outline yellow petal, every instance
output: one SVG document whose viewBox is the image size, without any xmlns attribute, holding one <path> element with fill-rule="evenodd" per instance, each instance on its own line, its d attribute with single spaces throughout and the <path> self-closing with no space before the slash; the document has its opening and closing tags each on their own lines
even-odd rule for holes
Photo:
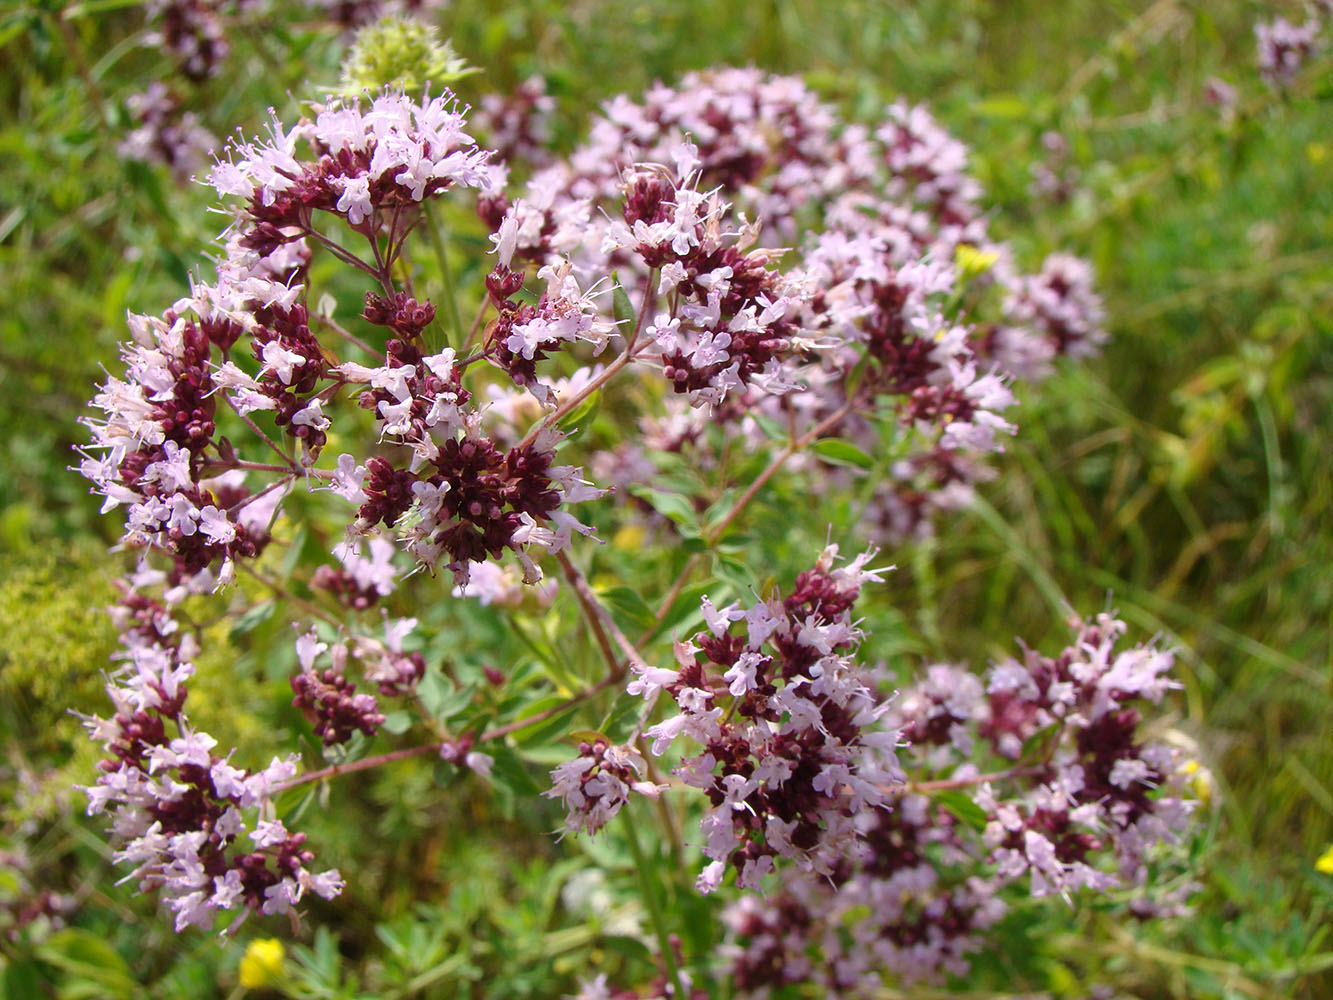
<svg viewBox="0 0 1333 1000">
<path fill-rule="evenodd" d="M 281 941 L 274 939 L 256 939 L 249 944 L 240 962 L 239 973 L 240 985 L 247 989 L 255 989 L 269 986 L 275 983 L 281 974 L 285 951 Z"/>
</svg>

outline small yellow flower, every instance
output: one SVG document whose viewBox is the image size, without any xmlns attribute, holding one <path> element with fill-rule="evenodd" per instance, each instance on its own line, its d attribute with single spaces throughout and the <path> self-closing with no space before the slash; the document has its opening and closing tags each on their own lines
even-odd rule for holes
<svg viewBox="0 0 1333 1000">
<path fill-rule="evenodd" d="M 964 282 L 983 274 L 990 270 L 999 260 L 998 253 L 991 251 L 981 251 L 969 244 L 960 244 L 955 250 L 955 264 Z"/>
<path fill-rule="evenodd" d="M 1332 845 L 1315 861 L 1315 869 L 1322 874 L 1333 875 L 1333 845 Z"/>
<path fill-rule="evenodd" d="M 250 990 L 274 985 L 281 974 L 285 951 L 282 942 L 276 939 L 256 939 L 248 945 L 239 967 L 240 985 Z"/>
<path fill-rule="evenodd" d="M 641 526 L 634 524 L 626 524 L 618 530 L 612 539 L 612 546 L 618 550 L 629 551 L 637 551 L 643 548 L 646 538 L 646 533 Z"/>
<path fill-rule="evenodd" d="M 1194 794 L 1204 806 L 1208 805 L 1213 795 L 1213 782 L 1211 774 L 1207 769 L 1202 768 L 1199 762 L 1193 759 L 1188 759 L 1179 767 L 1179 773 L 1191 778 L 1190 787 Z"/>
</svg>

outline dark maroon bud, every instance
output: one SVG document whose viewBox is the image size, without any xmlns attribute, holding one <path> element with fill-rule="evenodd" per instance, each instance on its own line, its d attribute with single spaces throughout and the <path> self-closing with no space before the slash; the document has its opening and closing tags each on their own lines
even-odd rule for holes
<svg viewBox="0 0 1333 1000">
<path fill-rule="evenodd" d="M 493 303 L 498 308 L 512 307 L 508 300 L 523 287 L 523 276 L 521 272 L 515 272 L 502 265 L 498 265 L 485 279 L 487 289 Z"/>
</svg>

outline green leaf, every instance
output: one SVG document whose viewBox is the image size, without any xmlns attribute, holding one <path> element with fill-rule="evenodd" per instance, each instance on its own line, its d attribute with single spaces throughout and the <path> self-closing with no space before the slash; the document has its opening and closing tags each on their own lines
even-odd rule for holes
<svg viewBox="0 0 1333 1000">
<path fill-rule="evenodd" d="M 653 636 L 669 633 L 695 614 L 701 615 L 701 599 L 712 590 L 716 600 L 718 592 L 724 589 L 717 580 L 685 587 L 673 603 Z"/>
<path fill-rule="evenodd" d="M 411 716 L 407 711 L 399 710 L 387 713 L 381 727 L 385 732 L 396 735 L 406 732 L 411 726 L 413 721 Z"/>
<path fill-rule="evenodd" d="M 730 516 L 739 497 L 739 490 L 733 487 L 728 489 L 705 511 L 704 520 L 709 533 L 716 531 L 718 526 Z"/>
<path fill-rule="evenodd" d="M 572 715 L 577 712 L 579 706 L 571 705 L 567 709 L 557 712 L 549 718 L 515 731 L 513 735 L 514 742 L 521 746 L 537 745 L 563 735 L 570 723 Z M 538 700 L 527 706 L 523 717 L 529 717 L 553 709 L 567 700 L 558 696 L 550 696 Z"/>
<path fill-rule="evenodd" d="M 513 749 L 499 744 L 486 747 L 493 758 L 491 777 L 493 781 L 512 792 L 519 798 L 528 798 L 538 795 L 542 790 L 529 772 L 528 768 Z"/>
<path fill-rule="evenodd" d="M 342 960 L 336 940 L 326 926 L 320 926 L 316 931 L 313 947 L 293 949 L 295 961 L 309 973 L 308 981 L 326 993 L 331 993 L 340 988 L 342 976 L 340 974 Z"/>
<path fill-rule="evenodd" d="M 42 995 L 42 977 L 37 964 L 32 961 L 12 961 L 5 965 L 0 976 L 0 996 L 9 997 L 38 997 Z"/>
<path fill-rule="evenodd" d="M 602 396 L 601 390 L 597 390 L 591 393 L 559 421 L 557 426 L 566 438 L 572 438 L 582 433 L 593 421 L 599 412 Z"/>
<path fill-rule="evenodd" d="M 346 742 L 323 748 L 323 755 L 326 760 L 335 765 L 340 765 L 358 760 L 365 756 L 371 745 L 371 740 L 362 731 L 355 731 Z"/>
<path fill-rule="evenodd" d="M 243 613 L 237 620 L 231 631 L 231 636 L 235 638 L 247 634 L 272 617 L 275 610 L 275 601 L 269 600 L 255 605 Z"/>
<path fill-rule="evenodd" d="M 100 937 L 82 929 L 70 928 L 55 933 L 35 952 L 38 958 L 72 975 L 92 982 L 101 988 L 103 996 L 110 998 L 130 997 L 136 989 L 127 961 Z"/>
<path fill-rule="evenodd" d="M 424 971 L 408 982 L 405 988 L 408 994 L 414 994 L 440 981 L 448 978 L 460 972 L 468 963 L 468 954 L 464 952 L 450 956 L 434 967 Z"/>
<path fill-rule="evenodd" d="M 279 813 L 287 824 L 293 827 L 300 822 L 308 808 L 317 801 L 324 787 L 320 783 L 304 788 L 292 788 L 281 794 L 278 800 Z M 289 808 L 289 803 L 296 800 L 296 805 Z"/>
<path fill-rule="evenodd" d="M 775 441 L 784 443 L 788 441 L 790 436 L 787 429 L 778 420 L 762 414 L 750 413 L 749 417 L 755 421 L 766 436 Z"/>
<path fill-rule="evenodd" d="M 856 365 L 847 379 L 845 391 L 849 399 L 854 399 L 862 381 L 869 368 L 872 356 L 867 352 Z"/>
<path fill-rule="evenodd" d="M 459 688 L 442 674 L 435 670 L 428 669 L 417 686 L 417 695 L 423 707 L 432 718 L 438 721 L 446 720 L 458 714 L 471 703 L 474 691 L 474 685 Z"/>
<path fill-rule="evenodd" d="M 652 958 L 651 952 L 641 940 L 625 936 L 613 935 L 605 935 L 600 940 L 601 947 L 641 963 L 650 962 Z"/>
<path fill-rule="evenodd" d="M 1027 100 L 1015 94 L 999 94 L 975 102 L 972 107 L 973 112 L 982 117 L 1009 119 L 1019 119 L 1027 117 L 1031 110 Z"/>
<path fill-rule="evenodd" d="M 618 275 L 613 273 L 614 286 L 612 294 L 613 314 L 618 326 L 620 334 L 627 338 L 632 335 L 637 318 L 636 312 L 628 295 L 618 280 Z"/>
<path fill-rule="evenodd" d="M 534 635 L 520 624 L 519 616 L 511 615 L 509 619 L 512 629 L 512 634 L 525 646 L 535 654 L 539 671 L 564 691 L 572 692 L 582 687 L 582 679 L 569 669 L 565 657 L 543 637 Z M 511 670 L 511 683 L 514 678 Z"/>
<path fill-rule="evenodd" d="M 289 543 L 279 571 L 279 577 L 283 580 L 290 579 L 300 563 L 304 548 L 308 535 L 308 529 L 305 522 L 299 522 Z"/>
<path fill-rule="evenodd" d="M 611 609 L 619 624 L 629 624 L 639 629 L 651 628 L 656 623 L 656 616 L 637 591 L 627 587 L 616 587 L 603 591 L 599 591 L 599 597 Z"/>
<path fill-rule="evenodd" d="M 827 463 L 842 466 L 852 466 L 864 469 L 871 469 L 875 461 L 858 448 L 844 440 L 836 438 L 819 439 L 810 449 Z"/>
<path fill-rule="evenodd" d="M 518 754 L 526 762 L 537 765 L 549 771 L 560 764 L 567 762 L 573 756 L 573 752 L 566 742 L 554 743 L 523 744 L 517 747 Z M 567 717 L 563 721 L 568 722 Z"/>
<path fill-rule="evenodd" d="M 154 169 L 146 164 L 134 161 L 126 161 L 124 165 L 129 179 L 134 188 L 144 194 L 152 204 L 155 211 L 159 212 L 164 218 L 172 218 L 172 212 L 166 200 L 160 180 Z"/>
<path fill-rule="evenodd" d="M 731 557 L 719 554 L 716 559 L 715 570 L 718 577 L 724 581 L 730 583 L 737 593 L 748 594 L 756 590 L 756 579 L 752 570 L 747 564 Z"/>
<path fill-rule="evenodd" d="M 616 703 L 599 728 L 612 741 L 618 743 L 627 738 L 633 730 L 645 706 L 641 699 L 625 695 Z"/>
<path fill-rule="evenodd" d="M 697 516 L 692 503 L 682 494 L 664 492 L 639 484 L 630 487 L 631 493 L 649 503 L 656 510 L 693 535 L 697 535 Z"/>
<path fill-rule="evenodd" d="M 0 22 L 0 48 L 2 48 L 15 38 L 26 31 L 30 30 L 34 18 L 26 12 L 20 12 Z M 5 996 L 16 996 L 20 994 L 6 991 Z"/>
<path fill-rule="evenodd" d="M 978 831 L 984 830 L 988 821 L 988 814 L 968 796 L 960 791 L 943 791 L 932 793 L 932 797 L 942 805 L 957 819 Z"/>
<path fill-rule="evenodd" d="M 133 7 L 142 6 L 144 0 L 85 0 L 66 9 L 61 16 L 68 20 L 87 16 L 93 14 Z"/>
</svg>

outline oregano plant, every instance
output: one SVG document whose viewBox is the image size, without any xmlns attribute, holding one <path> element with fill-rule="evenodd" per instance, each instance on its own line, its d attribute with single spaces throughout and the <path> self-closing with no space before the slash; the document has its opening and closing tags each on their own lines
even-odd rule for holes
<svg viewBox="0 0 1333 1000">
<path fill-rule="evenodd" d="M 105 757 L 88 790 L 89 812 L 107 815 L 117 860 L 183 932 L 299 913 L 312 897 L 334 900 L 355 873 L 329 868 L 290 814 L 292 789 L 344 783 L 405 757 L 433 755 L 475 780 L 564 806 L 563 837 L 595 837 L 620 816 L 642 877 L 660 974 L 650 983 L 611 984 L 590 972 L 582 997 L 712 996 L 722 981 L 743 996 L 814 987 L 827 995 L 873 995 L 884 983 L 959 978 L 1015 898 L 1102 894 L 1146 917 L 1178 907 L 1183 893 L 1152 891 L 1157 855 L 1185 831 L 1193 804 L 1187 760 L 1149 732 L 1155 709 L 1173 686 L 1170 649 L 1131 642 L 1114 614 L 1071 617 L 1068 646 L 1048 653 L 1025 649 L 978 674 L 955 664 L 923 665 L 909 684 L 889 673 L 858 608 L 893 569 L 894 552 L 969 502 L 1016 427 L 1012 387 L 1095 353 L 1106 337 L 1090 266 L 1062 253 L 1024 274 L 1011 247 L 993 237 L 965 147 L 921 108 L 897 101 L 872 122 L 848 122 L 797 79 L 722 68 L 608 102 L 572 153 L 551 148 L 550 105 L 539 80 L 481 110 L 486 146 L 450 92 L 353 89 L 310 104 L 290 123 L 274 115 L 263 138 L 234 140 L 207 174 L 227 221 L 215 264 L 159 315 L 131 316 L 120 363 L 96 395 L 81 470 L 125 524 L 121 545 L 134 559 L 113 614 L 121 635 L 105 716 L 86 720 Z M 292 621 L 292 701 L 309 727 L 248 764 L 190 721 L 190 682 L 217 620 L 241 622 L 262 607 Z M 714 956 L 684 955 L 642 855 L 645 823 L 685 861 L 696 891 L 719 900 L 730 938 Z M 441 602 L 473 602 L 535 652 L 537 672 L 490 665 L 468 678 L 435 652 L 456 640 L 422 623 Z M 788 542 L 828 534 L 785 579 L 741 533 Z M 513 748 L 535 733 L 568 749 L 541 784 Z M 622 580 L 592 570 L 606 538 L 635 553 Z M 529 633 L 520 609 L 553 608 L 561 638 Z M 762 501 L 781 483 L 808 500 L 777 519 Z M 573 645 L 595 666 L 576 669 L 560 652 Z"/>
</svg>

